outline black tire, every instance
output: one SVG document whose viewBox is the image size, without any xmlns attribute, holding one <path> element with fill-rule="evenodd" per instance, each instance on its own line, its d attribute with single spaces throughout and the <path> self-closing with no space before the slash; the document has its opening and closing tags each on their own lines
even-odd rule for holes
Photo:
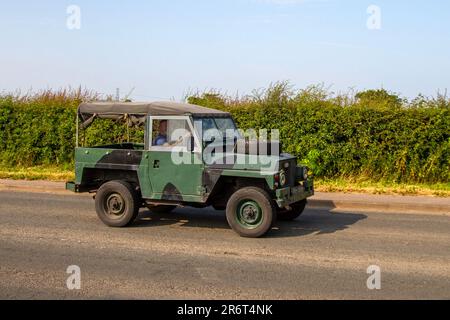
<svg viewBox="0 0 450 320">
<path fill-rule="evenodd" d="M 177 208 L 177 206 L 163 205 L 150 206 L 152 205 L 146 207 L 153 213 L 161 214 L 170 213 Z"/>
<path fill-rule="evenodd" d="M 276 209 L 272 200 L 266 191 L 262 189 L 254 187 L 245 187 L 235 192 L 230 198 L 227 205 L 226 212 L 227 220 L 231 228 L 242 237 L 255 238 L 264 236 L 272 227 L 276 220 Z"/>
<path fill-rule="evenodd" d="M 111 181 L 102 185 L 97 192 L 95 202 L 97 214 L 101 221 L 108 226 L 113 227 L 125 227 L 133 223 L 139 213 L 140 205 L 140 200 L 138 194 L 129 183 L 122 181 Z"/>
<path fill-rule="evenodd" d="M 277 214 L 278 214 L 277 218 L 281 221 L 292 221 L 296 219 L 300 216 L 301 216 L 304 211 L 307 204 L 307 200 L 306 199 L 299 202 L 290 205 L 291 209 L 292 210 L 280 209 L 278 210 Z"/>
</svg>

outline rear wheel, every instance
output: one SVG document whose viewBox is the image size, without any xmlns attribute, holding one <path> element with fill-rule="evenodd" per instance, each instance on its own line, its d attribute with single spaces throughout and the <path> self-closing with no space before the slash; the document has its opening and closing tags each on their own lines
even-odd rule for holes
<svg viewBox="0 0 450 320">
<path fill-rule="evenodd" d="M 271 228 L 276 219 L 275 208 L 271 199 L 267 192 L 262 189 L 253 187 L 246 187 L 235 192 L 229 199 L 226 210 L 226 214 L 228 222 L 231 228 L 242 237 L 256 238 L 265 235 Z"/>
<path fill-rule="evenodd" d="M 131 224 L 136 218 L 138 214 L 140 206 L 139 198 L 137 193 L 129 183 L 122 181 L 111 181 L 102 185 L 97 192 L 95 200 L 97 214 L 101 221 L 108 226 L 113 227 L 125 227 Z"/>
<path fill-rule="evenodd" d="M 277 213 L 278 217 L 279 220 L 284 221 L 291 221 L 297 219 L 304 211 L 307 203 L 306 199 L 299 202 L 290 205 L 290 209 L 279 209 Z"/>
</svg>

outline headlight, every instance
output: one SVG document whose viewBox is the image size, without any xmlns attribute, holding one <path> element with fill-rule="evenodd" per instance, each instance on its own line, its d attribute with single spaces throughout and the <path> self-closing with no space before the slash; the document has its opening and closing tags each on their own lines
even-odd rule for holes
<svg viewBox="0 0 450 320">
<path fill-rule="evenodd" d="M 279 173 L 279 178 L 280 186 L 284 186 L 285 185 L 287 181 L 286 180 L 286 175 L 284 171 L 281 171 L 280 175 Z"/>
<path fill-rule="evenodd" d="M 309 177 L 308 167 L 307 169 L 306 166 L 303 170 L 303 176 L 304 180 L 307 180 Z"/>
</svg>

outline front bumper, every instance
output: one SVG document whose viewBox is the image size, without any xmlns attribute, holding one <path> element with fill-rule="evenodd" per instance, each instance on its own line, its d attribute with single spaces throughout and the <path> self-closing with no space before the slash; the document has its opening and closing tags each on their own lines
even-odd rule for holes
<svg viewBox="0 0 450 320">
<path fill-rule="evenodd" d="M 314 184 L 313 179 L 309 178 L 306 182 L 305 180 L 301 185 L 294 187 L 289 187 L 276 190 L 276 197 L 275 201 L 280 208 L 283 208 L 292 204 L 303 200 L 314 195 Z"/>
<path fill-rule="evenodd" d="M 65 189 L 69 191 L 76 192 L 77 192 L 78 186 L 73 182 L 66 182 L 66 184 Z"/>
</svg>

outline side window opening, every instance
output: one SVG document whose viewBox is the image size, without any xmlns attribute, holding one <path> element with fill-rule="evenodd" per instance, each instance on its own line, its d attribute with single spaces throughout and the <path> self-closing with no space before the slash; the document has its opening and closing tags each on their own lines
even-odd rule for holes
<svg viewBox="0 0 450 320">
<path fill-rule="evenodd" d="M 159 147 L 166 148 L 170 149 L 176 147 L 183 147 L 188 148 L 191 142 L 192 132 L 186 119 L 161 119 L 159 120 L 153 120 L 152 127 L 152 147 Z"/>
<path fill-rule="evenodd" d="M 166 120 L 154 120 L 152 126 L 153 130 L 152 135 L 152 146 L 162 146 L 168 142 L 167 127 L 168 129 L 168 121 Z"/>
</svg>

